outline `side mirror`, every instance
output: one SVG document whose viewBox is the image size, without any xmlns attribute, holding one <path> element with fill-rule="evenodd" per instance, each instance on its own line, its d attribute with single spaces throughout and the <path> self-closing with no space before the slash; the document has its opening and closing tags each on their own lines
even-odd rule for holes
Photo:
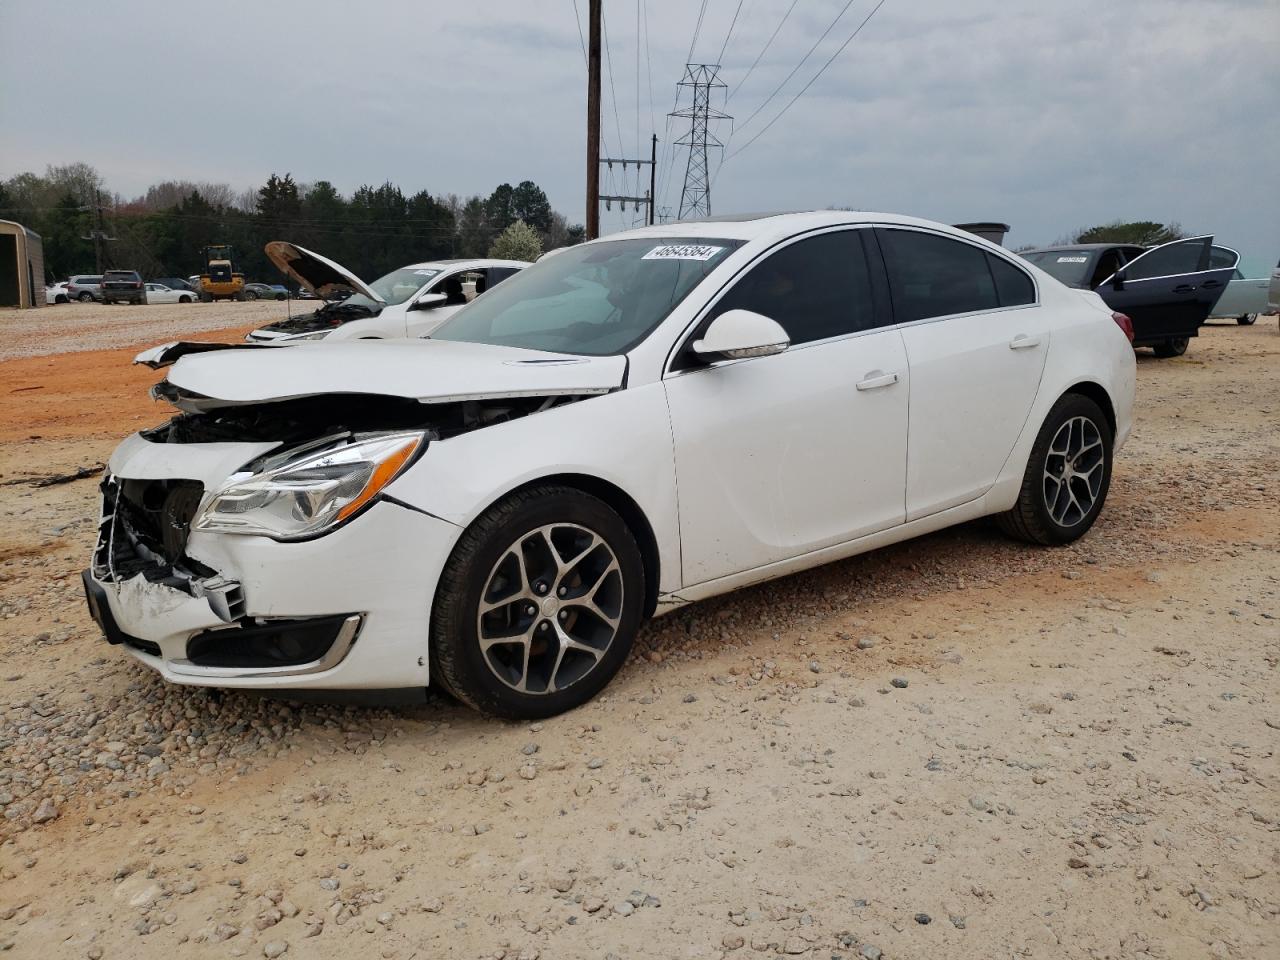
<svg viewBox="0 0 1280 960">
<path fill-rule="evenodd" d="M 1114 290 L 1119 291 L 1123 290 L 1125 285 L 1125 273 L 1123 268 L 1116 271 L 1112 279 L 1112 286 Z"/>
<path fill-rule="evenodd" d="M 412 307 L 415 310 L 422 310 L 431 309 L 444 304 L 447 300 L 447 295 L 439 293 L 428 293 L 419 297 Z"/>
<path fill-rule="evenodd" d="M 777 322 L 763 315 L 743 309 L 734 309 L 725 312 L 714 319 L 701 338 L 690 345 L 695 355 L 707 362 L 722 358 L 737 359 L 766 356 L 780 353 L 786 350 L 790 344 L 789 336 Z"/>
</svg>

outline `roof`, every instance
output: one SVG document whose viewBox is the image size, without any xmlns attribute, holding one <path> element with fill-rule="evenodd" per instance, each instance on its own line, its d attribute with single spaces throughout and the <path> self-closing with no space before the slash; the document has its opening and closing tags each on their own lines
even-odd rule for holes
<svg viewBox="0 0 1280 960">
<path fill-rule="evenodd" d="M 593 242 L 635 238 L 710 238 L 733 239 L 746 241 L 789 236 L 807 229 L 846 225 L 879 224 L 922 227 L 950 234 L 969 241 L 988 242 L 977 236 L 942 223 L 903 215 L 869 211 L 815 210 L 817 211 L 730 215 L 699 220 L 652 225 L 609 235 Z"/>
<path fill-rule="evenodd" d="M 472 259 L 443 259 L 410 264 L 398 269 L 451 269 L 460 267 L 477 268 L 499 266 L 521 267 L 528 266 L 528 262 L 489 258 L 476 258 Z"/>
</svg>

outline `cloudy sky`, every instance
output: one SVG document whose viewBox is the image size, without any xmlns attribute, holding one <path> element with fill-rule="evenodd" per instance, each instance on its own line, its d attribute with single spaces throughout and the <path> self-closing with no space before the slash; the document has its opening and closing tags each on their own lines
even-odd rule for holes
<svg viewBox="0 0 1280 960">
<path fill-rule="evenodd" d="M 836 0 L 708 0 L 692 59 L 723 64 L 720 108 L 735 117 L 715 129 L 730 144 L 712 187 L 714 212 L 843 206 L 908 213 L 945 221 L 992 219 L 1012 223 L 1011 245 L 1050 241 L 1078 227 L 1115 219 L 1175 220 L 1238 247 L 1259 267 L 1280 257 L 1280 10 L 1275 0 L 1025 0 L 890 0 L 816 82 L 759 139 L 753 140 L 848 38 L 877 0 L 857 0 L 780 92 L 769 98 L 846 4 Z M 107 7 L 29 0 L 0 0 L 0 177 L 81 159 L 99 168 L 113 190 L 132 196 L 161 178 L 225 181 L 241 189 L 288 170 L 301 182 L 327 178 L 344 190 L 389 179 L 408 191 L 487 193 L 501 181 L 536 180 L 571 221 L 583 219 L 585 70 L 573 0 L 370 0 L 358 6 L 325 0 L 207 3 L 119 0 Z M 651 131 L 663 139 L 659 205 L 678 209 L 686 156 L 664 148 L 683 128 L 667 121 L 703 3 L 698 0 L 604 0 L 611 70 L 604 81 L 604 130 L 609 153 L 646 154 Z M 615 211 L 601 214 L 606 232 L 629 221 Z M 747 71 L 790 8 L 790 14 L 753 72 Z M 619 170 L 606 188 L 632 193 Z"/>
</svg>

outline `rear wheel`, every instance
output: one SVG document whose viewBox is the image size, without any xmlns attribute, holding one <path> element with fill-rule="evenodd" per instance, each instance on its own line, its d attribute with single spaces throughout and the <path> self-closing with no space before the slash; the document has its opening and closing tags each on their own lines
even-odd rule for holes
<svg viewBox="0 0 1280 960">
<path fill-rule="evenodd" d="M 93 295 L 86 291 L 87 292 L 81 292 L 77 297 L 78 301 L 85 303 L 93 301 Z"/>
<path fill-rule="evenodd" d="M 258 294 L 253 291 L 246 291 L 243 298 L 248 300 L 253 301 L 258 299 Z"/>
<path fill-rule="evenodd" d="M 1155 356 L 1159 358 L 1170 358 L 1180 356 L 1186 353 L 1189 343 L 1189 337 L 1178 337 L 1169 339 L 1160 344 L 1155 345 L 1154 352 Z"/>
<path fill-rule="evenodd" d="M 552 486 L 514 493 L 488 510 L 461 537 L 438 584 L 431 624 L 431 675 L 463 701 L 484 712 L 514 720 L 547 717 L 577 707 L 599 693 L 625 661 L 641 621 L 645 586 L 643 564 L 635 539 L 622 519 L 603 501 L 571 488 Z"/>
<path fill-rule="evenodd" d="M 1043 545 L 1062 545 L 1076 540 L 1089 530 L 1102 508 L 1110 484 L 1113 436 L 1107 419 L 1094 401 L 1079 394 L 1066 394 L 1057 401 L 1044 422 L 1031 453 L 1017 502 L 1012 509 L 997 519 L 1003 530 L 1014 537 Z"/>
<path fill-rule="evenodd" d="M 1256 322 L 1257 314 L 1253 313 L 1245 314 L 1237 317 L 1237 323 L 1240 325 L 1252 325 Z"/>
</svg>

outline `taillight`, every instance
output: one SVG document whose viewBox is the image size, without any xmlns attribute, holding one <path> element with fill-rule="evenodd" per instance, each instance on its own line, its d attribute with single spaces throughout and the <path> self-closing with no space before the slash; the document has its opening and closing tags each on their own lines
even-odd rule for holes
<svg viewBox="0 0 1280 960">
<path fill-rule="evenodd" d="M 1131 318 L 1126 314 L 1118 312 L 1112 312 L 1112 319 L 1116 322 L 1131 344 L 1132 344 L 1135 338 L 1134 330 Z"/>
</svg>

